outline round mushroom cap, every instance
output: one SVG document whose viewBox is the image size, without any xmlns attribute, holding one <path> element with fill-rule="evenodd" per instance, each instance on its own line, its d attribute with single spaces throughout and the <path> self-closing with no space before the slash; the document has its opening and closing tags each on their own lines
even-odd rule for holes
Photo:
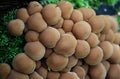
<svg viewBox="0 0 120 79">
<path fill-rule="evenodd" d="M 60 74 L 61 73 L 57 72 L 50 71 L 49 73 L 48 71 L 47 79 L 59 79 L 60 75 Z"/>
<path fill-rule="evenodd" d="M 42 9 L 42 13 L 43 17 L 49 26 L 50 25 L 54 25 L 58 23 L 61 18 L 61 11 L 59 7 L 58 8 L 56 4 L 49 4 L 47 5 Z"/>
<path fill-rule="evenodd" d="M 8 29 L 13 36 L 19 36 L 23 34 L 23 29 L 24 31 L 25 26 L 23 21 L 19 19 L 14 19 L 16 20 L 11 20 L 8 24 Z"/>
<path fill-rule="evenodd" d="M 38 3 L 40 2 L 34 1 L 33 1 L 29 3 L 28 6 L 28 13 L 31 15 L 38 12 L 41 12 L 42 8 L 43 8 L 41 4 Z"/>
<path fill-rule="evenodd" d="M 102 42 L 98 45 L 102 48 L 104 56 L 103 55 L 103 60 L 109 59 L 113 54 L 113 45 L 108 41 L 104 41 Z"/>
<path fill-rule="evenodd" d="M 85 79 L 86 74 L 85 70 L 81 67 L 80 66 L 76 66 L 71 70 L 76 73 L 80 79 Z"/>
<path fill-rule="evenodd" d="M 106 34 L 101 34 L 99 38 L 100 43 L 101 42 L 105 41 Z"/>
<path fill-rule="evenodd" d="M 107 72 L 108 70 L 109 72 L 110 67 L 110 63 L 109 62 L 105 60 L 106 61 L 102 61 L 102 63 L 104 66 Z"/>
<path fill-rule="evenodd" d="M 90 65 L 96 65 L 100 63 L 102 61 L 103 57 L 103 52 L 102 48 L 99 47 L 99 46 L 95 46 L 97 47 L 91 48 L 89 55 L 84 59 L 87 64 Z"/>
<path fill-rule="evenodd" d="M 115 33 L 115 37 L 114 42 L 116 44 L 120 44 L 120 33 Z"/>
<path fill-rule="evenodd" d="M 25 23 L 26 23 L 29 17 L 29 15 L 26 8 L 22 8 L 18 9 L 18 10 L 16 14 L 17 18 L 20 19 Z"/>
<path fill-rule="evenodd" d="M 65 20 L 61 17 L 57 24 L 52 26 L 53 27 L 58 29 L 62 27 L 64 21 Z"/>
<path fill-rule="evenodd" d="M 36 70 L 40 68 L 41 66 L 41 61 L 36 61 L 36 69 L 35 67 Z"/>
<path fill-rule="evenodd" d="M 77 42 L 74 36 L 70 34 L 63 34 L 60 38 L 60 39 L 56 45 L 54 49 L 54 50 L 56 53 L 67 57 L 73 55 L 74 54 L 77 43 Z"/>
<path fill-rule="evenodd" d="M 32 15 L 28 18 L 27 25 L 28 23 L 28 29 L 38 32 L 41 32 L 47 28 L 47 24 L 46 23 L 42 17 L 41 13 L 36 13 Z"/>
<path fill-rule="evenodd" d="M 65 32 L 71 32 L 74 24 L 72 20 L 64 20 L 63 25 L 62 27 Z"/>
<path fill-rule="evenodd" d="M 28 57 L 25 53 L 20 53 L 17 55 L 16 56 L 13 60 L 13 61 L 12 65 L 13 63 L 13 68 L 17 71 L 25 74 L 29 74 L 33 72 L 35 70 L 36 64 L 33 60 Z M 11 79 L 12 79 L 12 78 L 11 77 Z"/>
<path fill-rule="evenodd" d="M 73 11 L 73 7 L 71 3 L 67 1 L 62 1 L 58 2 L 57 6 L 61 9 L 62 17 L 65 19 L 70 19 L 71 15 Z"/>
<path fill-rule="evenodd" d="M 85 63 L 82 65 L 81 66 L 85 71 L 86 75 L 87 73 L 88 75 L 89 65 Z"/>
<path fill-rule="evenodd" d="M 80 21 L 80 22 L 75 23 L 73 27 L 72 31 L 76 38 L 79 39 L 83 40 L 88 38 L 91 32 L 91 27 L 88 23 L 84 21 Z"/>
<path fill-rule="evenodd" d="M 77 64 L 78 60 L 79 59 L 77 59 L 73 56 L 71 56 L 67 59 L 70 59 L 68 61 L 67 68 L 71 68 L 75 66 Z"/>
<path fill-rule="evenodd" d="M 25 40 L 28 42 L 32 42 L 39 41 L 39 33 L 34 31 L 28 31 L 25 35 Z"/>
<path fill-rule="evenodd" d="M 59 79 L 80 79 L 75 72 L 68 72 L 66 73 L 62 73 Z"/>
<path fill-rule="evenodd" d="M 110 29 L 109 31 L 105 36 L 105 40 L 108 41 L 109 41 L 113 43 L 115 39 L 115 32 L 114 34 L 113 30 Z"/>
<path fill-rule="evenodd" d="M 24 50 L 27 55 L 32 59 L 36 61 L 37 61 L 43 58 L 45 53 L 45 47 L 42 45 L 43 44 L 38 41 L 35 42 L 30 42 L 25 45 Z"/>
<path fill-rule="evenodd" d="M 105 24 L 103 18 L 100 16 L 93 16 L 93 17 L 89 19 L 88 23 L 91 25 L 92 31 L 92 32 L 96 33 L 100 33 L 104 28 Z"/>
<path fill-rule="evenodd" d="M 45 79 L 35 71 L 34 72 L 30 74 L 29 79 Z"/>
<path fill-rule="evenodd" d="M 0 79 L 6 79 L 7 78 L 11 71 L 11 67 L 6 63 L 0 63 Z"/>
<path fill-rule="evenodd" d="M 92 17 L 96 15 L 95 11 L 91 8 L 79 8 L 79 11 L 81 11 L 83 15 L 83 19 L 86 21 L 87 21 Z"/>
<path fill-rule="evenodd" d="M 29 76 L 25 74 L 17 72 L 14 70 L 12 70 L 8 77 L 8 78 L 5 79 L 29 79 Z M 28 67 L 28 66 L 27 65 L 27 67 Z"/>
<path fill-rule="evenodd" d="M 107 74 L 107 79 L 120 79 L 120 74 L 119 76 L 120 70 L 120 65 L 118 64 L 111 64 L 110 68 Z"/>
<path fill-rule="evenodd" d="M 89 74 L 91 78 L 92 79 L 105 79 L 106 78 L 106 74 L 107 74 L 106 70 L 103 64 L 101 63 L 100 63 L 97 65 L 89 67 Z"/>
<path fill-rule="evenodd" d="M 52 48 L 55 47 L 60 38 L 60 34 L 58 30 L 52 27 L 49 27 L 43 31 L 40 35 L 39 38 L 41 43 L 48 48 Z"/>
<path fill-rule="evenodd" d="M 46 49 L 45 53 L 44 58 L 48 58 L 53 52 L 54 51 L 50 48 L 46 48 Z"/>
<path fill-rule="evenodd" d="M 97 46 L 100 42 L 97 35 L 95 33 L 91 33 L 87 39 L 86 41 L 89 43 L 90 47 L 92 47 L 92 48 Z"/>
<path fill-rule="evenodd" d="M 71 71 L 71 68 L 69 67 L 70 68 L 66 67 L 64 69 L 59 72 L 62 73 L 66 73 Z"/>
<path fill-rule="evenodd" d="M 90 52 L 90 47 L 88 43 L 89 42 L 87 42 L 84 40 L 77 40 L 77 45 L 75 51 L 75 57 L 78 58 L 85 58 Z"/>
<path fill-rule="evenodd" d="M 60 71 L 66 67 L 68 63 L 68 58 L 61 55 L 55 54 L 57 53 L 52 53 L 47 59 L 47 64 L 50 69 L 54 71 Z M 62 61 L 61 62 L 61 60 L 62 60 Z"/>
<path fill-rule="evenodd" d="M 64 32 L 63 28 L 58 28 L 60 29 L 56 29 L 59 31 L 60 35 L 60 38 L 64 33 L 65 35 L 65 30 Z"/>
</svg>

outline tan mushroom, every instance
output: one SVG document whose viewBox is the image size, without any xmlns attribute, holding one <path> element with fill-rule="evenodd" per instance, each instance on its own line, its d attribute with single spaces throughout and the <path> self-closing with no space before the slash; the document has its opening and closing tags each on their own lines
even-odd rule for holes
<svg viewBox="0 0 120 79">
<path fill-rule="evenodd" d="M 61 17 L 57 24 L 52 26 L 53 27 L 58 29 L 62 27 L 64 21 L 65 20 Z"/>
<path fill-rule="evenodd" d="M 114 42 L 116 44 L 120 44 L 120 33 L 115 33 L 115 37 Z"/>
<path fill-rule="evenodd" d="M 78 58 L 77 60 L 74 56 L 70 56 L 68 61 L 67 68 L 71 68 L 75 66 L 77 64 L 78 60 Z"/>
<path fill-rule="evenodd" d="M 108 41 L 109 41 L 113 43 L 115 39 L 115 32 L 114 34 L 113 30 L 110 29 L 109 31 L 105 36 L 105 40 Z"/>
<path fill-rule="evenodd" d="M 57 72 L 50 71 L 49 73 L 48 71 L 47 79 L 59 79 L 60 75 L 60 74 L 61 73 Z"/>
<path fill-rule="evenodd" d="M 29 79 L 45 79 L 35 71 L 29 75 Z"/>
<path fill-rule="evenodd" d="M 110 62 L 106 61 L 102 61 L 102 63 L 104 66 L 107 72 L 109 71 L 110 67 Z"/>
</svg>

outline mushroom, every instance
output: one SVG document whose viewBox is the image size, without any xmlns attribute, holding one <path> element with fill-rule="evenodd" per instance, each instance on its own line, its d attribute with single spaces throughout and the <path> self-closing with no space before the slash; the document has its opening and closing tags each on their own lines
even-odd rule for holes
<svg viewBox="0 0 120 79">
<path fill-rule="evenodd" d="M 82 65 L 81 66 L 85 71 L 86 75 L 87 73 L 88 75 L 89 65 L 85 63 Z"/>
<path fill-rule="evenodd" d="M 31 15 L 38 12 L 41 12 L 42 8 L 43 8 L 41 4 L 38 3 L 40 2 L 34 1 L 33 1 L 29 3 L 28 6 L 28 13 Z"/>
<path fill-rule="evenodd" d="M 102 48 L 99 47 L 99 46 L 95 46 L 97 47 L 91 48 L 89 55 L 85 58 L 84 59 L 85 62 L 89 65 L 96 65 L 100 63 L 102 61 L 103 57 L 103 52 Z"/>
<path fill-rule="evenodd" d="M 34 72 L 30 74 L 29 79 L 45 79 L 35 71 Z"/>
<path fill-rule="evenodd" d="M 11 67 L 6 63 L 0 63 L 0 79 L 7 79 L 7 78 L 11 71 Z"/>
<path fill-rule="evenodd" d="M 46 48 L 46 49 L 45 53 L 44 58 L 48 58 L 53 52 L 54 51 L 50 48 Z"/>
<path fill-rule="evenodd" d="M 35 67 L 36 70 L 40 68 L 41 66 L 41 61 L 36 61 L 36 69 Z"/>
<path fill-rule="evenodd" d="M 77 42 L 74 36 L 69 34 L 63 34 L 60 38 L 54 49 L 54 50 L 56 53 L 67 57 L 73 55 L 74 54 L 77 43 Z"/>
<path fill-rule="evenodd" d="M 73 56 L 71 56 L 67 59 L 70 59 L 68 61 L 67 68 L 71 68 L 75 66 L 77 64 L 78 60 L 79 59 L 77 59 Z"/>
<path fill-rule="evenodd" d="M 28 31 L 25 35 L 25 40 L 28 42 L 32 42 L 39 41 L 39 33 L 38 33 L 34 31 Z"/>
<path fill-rule="evenodd" d="M 5 79 L 29 79 L 29 76 L 25 74 L 17 72 L 18 71 L 12 70 L 9 75 L 8 78 Z M 28 65 L 27 67 L 29 67 Z"/>
<path fill-rule="evenodd" d="M 50 71 L 49 73 L 48 71 L 47 79 L 59 79 L 60 75 L 60 74 L 61 73 L 57 72 Z"/>
<path fill-rule="evenodd" d="M 113 54 L 113 45 L 108 41 L 104 41 L 99 44 L 99 45 L 103 50 L 103 55 L 104 53 L 103 60 L 106 60 L 110 58 Z"/>
<path fill-rule="evenodd" d="M 105 36 L 105 40 L 108 41 L 112 42 L 113 43 L 115 39 L 115 34 L 111 28 L 109 31 Z"/>
<path fill-rule="evenodd" d="M 52 26 L 53 27 L 58 29 L 62 27 L 64 21 L 65 20 L 61 17 L 57 24 Z"/>
<path fill-rule="evenodd" d="M 71 71 L 71 68 L 69 67 L 70 68 L 66 67 L 64 69 L 59 72 L 62 73 L 66 73 Z"/>
<path fill-rule="evenodd" d="M 101 34 L 99 38 L 100 43 L 101 42 L 105 41 L 106 34 Z"/>
<path fill-rule="evenodd" d="M 58 8 L 56 4 L 49 4 L 47 5 L 42 9 L 42 13 L 43 17 L 49 26 L 50 25 L 56 25 L 58 23 L 61 18 L 61 11 L 59 7 Z"/>
<path fill-rule="evenodd" d="M 72 31 L 76 38 L 79 39 L 83 40 L 88 38 L 91 32 L 91 27 L 87 22 L 83 21 L 78 21 L 80 22 L 76 22 L 73 27 Z"/>
<path fill-rule="evenodd" d="M 83 65 L 83 61 L 79 59 L 76 65 L 77 66 L 82 66 Z"/>
<path fill-rule="evenodd" d="M 62 27 L 65 32 L 71 32 L 74 24 L 72 20 L 64 20 L 63 25 Z"/>
<path fill-rule="evenodd" d="M 100 42 L 97 35 L 95 33 L 91 33 L 87 39 L 86 40 L 89 44 L 91 48 L 92 46 L 92 48 L 97 46 Z"/>
<path fill-rule="evenodd" d="M 77 40 L 77 45 L 75 51 L 75 57 L 80 59 L 81 58 L 85 58 L 90 52 L 90 47 L 88 43 L 89 42 L 87 42 L 84 40 Z"/>
<path fill-rule="evenodd" d="M 70 19 L 71 15 L 73 11 L 73 7 L 71 3 L 67 1 L 62 1 L 58 2 L 57 6 L 61 9 L 62 17 L 65 19 Z"/>
<path fill-rule="evenodd" d="M 33 60 L 28 57 L 25 53 L 20 53 L 17 55 L 16 56 L 13 60 L 13 61 L 12 65 L 13 63 L 13 68 L 17 71 L 25 74 L 29 74 L 33 72 L 35 70 L 36 64 Z M 12 78 L 11 77 L 11 79 L 12 79 Z"/>
<path fill-rule="evenodd" d="M 13 36 L 19 36 L 23 34 L 23 29 L 24 31 L 25 26 L 23 21 L 19 19 L 14 19 L 16 20 L 11 20 L 8 24 L 8 29 Z"/>
<path fill-rule="evenodd" d="M 114 42 L 116 44 L 120 44 L 120 33 L 115 33 L 115 37 Z"/>
<path fill-rule="evenodd" d="M 28 23 L 28 29 L 38 32 L 41 32 L 47 28 L 47 24 L 46 23 L 42 17 L 41 13 L 36 13 L 32 15 L 28 18 L 27 25 Z"/>
<path fill-rule="evenodd" d="M 105 60 L 106 61 L 102 61 L 102 63 L 104 66 L 107 72 L 109 71 L 110 67 L 110 63 L 109 62 Z"/>
<path fill-rule="evenodd" d="M 55 54 L 57 53 L 52 53 L 47 59 L 47 64 L 50 69 L 54 71 L 61 71 L 62 70 L 67 66 L 68 62 L 68 58 L 61 55 Z M 62 61 L 61 62 L 61 60 L 62 60 Z"/>
<path fill-rule="evenodd" d="M 25 45 L 24 48 L 25 53 L 32 59 L 36 61 L 37 61 L 43 58 L 45 53 L 45 47 L 42 45 L 43 44 L 38 41 L 35 42 L 30 42 Z"/>
<path fill-rule="evenodd" d="M 48 48 L 52 48 L 55 47 L 60 38 L 60 34 L 57 29 L 56 29 L 52 27 L 50 27 L 46 28 L 40 35 L 39 38 L 41 43 Z"/>
<path fill-rule="evenodd" d="M 65 35 L 65 30 L 64 32 L 63 28 L 58 28 L 60 29 L 56 29 L 59 31 L 60 35 L 60 38 L 64 33 Z"/>
</svg>

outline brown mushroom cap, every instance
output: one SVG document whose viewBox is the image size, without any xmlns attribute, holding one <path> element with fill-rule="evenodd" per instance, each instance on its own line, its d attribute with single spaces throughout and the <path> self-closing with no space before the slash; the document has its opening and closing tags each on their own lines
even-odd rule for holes
<svg viewBox="0 0 120 79">
<path fill-rule="evenodd" d="M 99 63 L 98 65 L 92 66 L 89 68 L 89 74 L 91 78 L 92 79 L 105 79 L 106 75 L 106 70 L 103 64 Z"/>
<path fill-rule="evenodd" d="M 12 35 L 17 36 L 19 36 L 23 34 L 23 29 L 24 31 L 25 26 L 23 21 L 19 19 L 14 19 L 16 20 L 11 20 L 8 24 L 8 29 Z"/>
<path fill-rule="evenodd" d="M 57 6 L 61 9 L 62 17 L 65 19 L 69 19 L 70 18 L 73 11 L 73 7 L 71 3 L 67 1 L 62 1 L 58 2 Z"/>
<path fill-rule="evenodd" d="M 61 55 L 55 54 L 57 53 L 52 53 L 47 59 L 47 64 L 50 69 L 54 71 L 60 71 L 66 67 L 68 63 L 68 58 Z M 62 60 L 62 61 L 61 62 L 61 60 Z"/>
<path fill-rule="evenodd" d="M 85 79 L 86 74 L 85 70 L 81 67 L 80 66 L 76 66 L 71 70 L 76 73 L 80 79 Z"/>
<path fill-rule="evenodd" d="M 87 42 L 84 40 L 77 40 L 77 44 L 75 52 L 75 57 L 78 58 L 84 58 L 88 55 L 90 51 L 90 47 L 88 43 L 89 42 Z"/>
<path fill-rule="evenodd" d="M 106 34 L 101 34 L 99 38 L 100 42 L 106 41 L 105 40 Z"/>
<path fill-rule="evenodd" d="M 5 79 L 29 79 L 28 75 L 21 73 L 17 72 L 14 70 L 12 70 L 8 77 L 8 78 Z"/>
<path fill-rule="evenodd" d="M 71 32 L 74 24 L 72 20 L 64 20 L 63 25 L 62 27 L 65 32 Z"/>
<path fill-rule="evenodd" d="M 91 48 L 89 55 L 84 59 L 87 64 L 90 65 L 96 65 L 100 63 L 102 61 L 103 57 L 103 51 L 99 46 L 95 46 L 97 47 Z"/>
<path fill-rule="evenodd" d="M 113 30 L 110 29 L 109 31 L 105 36 L 105 40 L 107 41 L 114 42 L 115 38 L 115 32 L 114 34 Z"/>
<path fill-rule="evenodd" d="M 71 68 L 69 67 L 70 68 L 66 67 L 64 69 L 59 72 L 64 73 L 66 73 L 71 71 Z"/>
<path fill-rule="evenodd" d="M 59 79 L 60 75 L 60 74 L 61 73 L 57 72 L 50 71 L 49 73 L 48 71 L 47 79 Z"/>
<path fill-rule="evenodd" d="M 24 53 L 20 53 L 17 55 L 16 56 L 13 60 L 13 68 L 17 71 L 25 74 L 29 74 L 33 72 L 35 70 L 36 64 L 33 60 L 32 60 Z M 12 79 L 12 78 L 11 77 L 11 79 Z"/>
<path fill-rule="evenodd" d="M 0 63 L 0 79 L 6 79 L 10 73 L 11 71 L 11 69 L 9 65 L 5 63 Z"/>
<path fill-rule="evenodd" d="M 28 31 L 25 35 L 25 40 L 28 42 L 32 42 L 39 41 L 39 33 L 34 31 Z"/>
<path fill-rule="evenodd" d="M 99 44 L 99 45 L 103 50 L 103 55 L 104 53 L 103 60 L 109 59 L 113 54 L 113 45 L 108 41 L 104 41 Z"/>
<path fill-rule="evenodd" d="M 25 23 L 26 23 L 29 17 L 29 15 L 26 8 L 21 8 L 17 11 L 16 15 L 18 19 L 20 19 Z"/>
<path fill-rule="evenodd" d="M 87 39 L 89 36 L 91 32 L 91 27 L 88 23 L 84 21 L 80 21 L 80 22 L 75 23 L 73 27 L 72 31 L 76 38 L 83 40 L 83 39 Z"/>
<path fill-rule="evenodd" d="M 64 21 L 65 20 L 61 17 L 57 24 L 51 27 L 57 28 L 57 29 L 62 27 Z"/>
<path fill-rule="evenodd" d="M 54 50 L 57 54 L 60 54 L 67 57 L 73 55 L 74 54 L 77 43 L 77 42 L 74 36 L 69 34 L 63 34 L 55 47 Z"/>
<path fill-rule="evenodd" d="M 115 37 L 114 42 L 116 44 L 120 44 L 120 33 L 115 33 Z"/>
<path fill-rule="evenodd" d="M 74 56 L 70 56 L 68 61 L 67 68 L 71 68 L 75 66 L 77 64 L 78 60 L 78 58 L 77 60 Z"/>
<path fill-rule="evenodd" d="M 29 79 L 45 79 L 43 77 L 36 72 L 34 71 L 31 75 L 30 73 Z"/>
<path fill-rule="evenodd" d="M 82 66 L 83 64 L 82 60 L 79 59 L 76 65 L 77 66 Z"/>
<path fill-rule="evenodd" d="M 56 4 L 49 4 L 47 5 L 42 9 L 42 13 L 43 17 L 49 26 L 50 25 L 54 25 L 58 23 L 61 18 L 61 11 L 59 7 L 58 8 Z"/>
<path fill-rule="evenodd" d="M 29 3 L 28 8 L 28 13 L 31 15 L 37 12 L 40 12 L 42 9 L 43 8 L 41 4 L 40 5 L 37 1 L 33 1 Z"/>
<path fill-rule="evenodd" d="M 91 33 L 87 39 L 88 44 L 89 42 L 90 47 L 96 47 L 100 42 L 97 35 L 95 33 Z"/>
<path fill-rule="evenodd" d="M 45 51 L 45 47 L 42 45 L 43 44 L 38 41 L 35 42 L 30 42 L 25 45 L 24 50 L 27 55 L 32 59 L 36 61 L 42 59 L 44 57 Z"/>
<path fill-rule="evenodd" d="M 60 38 L 60 34 L 58 30 L 52 27 L 49 27 L 46 29 L 41 33 L 39 38 L 42 44 L 48 48 L 52 48 L 55 47 Z"/>
<path fill-rule="evenodd" d="M 104 66 L 107 72 L 108 70 L 109 72 L 110 65 L 111 64 L 107 61 L 102 61 L 102 63 Z"/>
<path fill-rule="evenodd" d="M 59 31 L 60 35 L 61 36 L 66 33 L 65 32 L 62 28 L 58 28 L 60 29 L 56 29 Z"/>
<path fill-rule="evenodd" d="M 36 69 L 35 67 L 36 70 L 40 68 L 41 66 L 41 61 L 36 61 Z"/>
<path fill-rule="evenodd" d="M 120 65 L 118 64 L 111 64 L 110 68 L 108 72 L 107 78 L 105 79 L 120 79 L 120 74 L 119 76 L 120 70 Z"/>
<path fill-rule="evenodd" d="M 28 18 L 27 25 L 28 23 L 28 29 L 33 30 L 37 32 L 41 32 L 47 28 L 47 24 L 46 23 L 42 17 L 41 13 L 36 13 L 32 15 Z"/>
<path fill-rule="evenodd" d="M 46 48 L 46 49 L 45 53 L 44 58 L 48 58 L 53 52 L 54 51 L 50 48 Z"/>
<path fill-rule="evenodd" d="M 66 73 L 62 73 L 59 79 L 80 79 L 75 72 L 68 72 Z"/>
<path fill-rule="evenodd" d="M 85 63 L 82 65 L 81 66 L 85 71 L 86 75 L 87 73 L 88 75 L 89 65 Z"/>
</svg>

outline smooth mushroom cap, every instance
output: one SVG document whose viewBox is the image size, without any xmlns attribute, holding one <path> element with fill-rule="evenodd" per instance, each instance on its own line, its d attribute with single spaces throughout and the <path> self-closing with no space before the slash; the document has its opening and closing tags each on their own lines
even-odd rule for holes
<svg viewBox="0 0 120 79">
<path fill-rule="evenodd" d="M 47 59 L 47 64 L 50 69 L 54 71 L 60 71 L 66 67 L 68 63 L 68 58 L 61 55 L 55 54 L 57 53 L 52 53 Z M 61 62 L 61 60 L 62 60 L 62 61 Z"/>
<path fill-rule="evenodd" d="M 62 27 L 64 21 L 65 20 L 61 17 L 57 24 L 52 26 L 53 27 L 58 29 Z"/>
<path fill-rule="evenodd" d="M 96 65 L 100 63 L 102 61 L 103 57 L 103 52 L 102 48 L 99 47 L 99 46 L 95 46 L 97 47 L 91 48 L 89 55 L 85 58 L 84 57 L 85 62 L 89 65 Z"/>
<path fill-rule="evenodd" d="M 24 48 L 25 53 L 32 59 L 36 61 L 37 61 L 43 58 L 45 53 L 45 47 L 42 45 L 43 44 L 38 41 L 34 42 L 32 42 L 26 43 L 26 44 Z"/>
<path fill-rule="evenodd" d="M 109 71 L 110 67 L 110 62 L 109 62 L 105 60 L 106 61 L 102 61 L 102 63 L 104 66 L 107 72 Z"/>
<path fill-rule="evenodd" d="M 102 42 L 98 45 L 102 48 L 104 56 L 103 55 L 103 60 L 109 59 L 113 54 L 113 45 L 108 41 L 104 41 Z"/>
<path fill-rule="evenodd" d="M 72 20 L 64 20 L 63 25 L 62 27 L 65 32 L 71 32 L 74 24 Z"/>
<path fill-rule="evenodd" d="M 20 19 L 25 23 L 26 23 L 29 17 L 29 15 L 26 8 L 22 8 L 18 9 L 18 10 L 16 14 L 17 18 Z"/>
<path fill-rule="evenodd" d="M 42 13 L 43 17 L 49 26 L 50 25 L 54 25 L 58 23 L 58 22 L 61 18 L 61 11 L 59 7 L 55 4 L 50 4 L 46 5 L 42 10 Z"/>
<path fill-rule="evenodd" d="M 11 20 L 8 24 L 8 29 L 13 36 L 19 36 L 23 34 L 23 29 L 24 31 L 25 26 L 23 21 L 19 19 L 14 19 L 16 20 Z"/>
<path fill-rule="evenodd" d="M 66 73 L 71 71 L 71 68 L 69 67 L 70 68 L 66 67 L 64 69 L 59 72 L 62 73 Z"/>
<path fill-rule="evenodd" d="M 115 39 L 115 32 L 114 34 L 113 30 L 110 29 L 109 31 L 105 36 L 105 40 L 108 41 L 109 41 L 113 43 Z"/>
<path fill-rule="evenodd" d="M 46 48 L 46 49 L 45 53 L 44 58 L 48 58 L 53 52 L 53 49 L 49 48 Z"/>
<path fill-rule="evenodd" d="M 29 76 L 25 74 L 17 72 L 18 71 L 12 70 L 8 77 L 8 78 L 5 79 L 29 79 Z"/>
<path fill-rule="evenodd" d="M 30 74 L 29 79 L 45 79 L 35 71 L 34 72 Z"/>
<path fill-rule="evenodd" d="M 77 59 L 73 56 L 71 56 L 67 59 L 70 59 L 68 61 L 67 68 L 71 68 L 75 66 L 77 64 L 78 60 L 79 59 Z"/>
<path fill-rule="evenodd" d="M 47 24 L 46 23 L 42 17 L 41 13 L 36 13 L 32 15 L 28 18 L 27 25 L 28 23 L 28 29 L 38 32 L 41 32 L 47 28 Z"/>
<path fill-rule="evenodd" d="M 41 12 L 42 8 L 43 8 L 41 4 L 40 3 L 36 1 L 33 1 L 29 3 L 28 6 L 28 13 L 31 15 L 38 12 Z"/>
<path fill-rule="evenodd" d="M 99 38 L 100 43 L 101 42 L 105 41 L 106 34 L 101 34 Z"/>
<path fill-rule="evenodd" d="M 120 44 L 120 33 L 115 33 L 115 37 L 114 42 L 116 44 Z"/>
<path fill-rule="evenodd" d="M 0 63 L 0 79 L 6 79 L 7 78 L 11 71 L 11 67 L 6 63 Z"/>
<path fill-rule="evenodd" d="M 69 19 L 70 18 L 73 11 L 73 7 L 71 3 L 67 1 L 62 1 L 58 2 L 57 6 L 61 9 L 62 17 L 65 19 Z"/>
<path fill-rule="evenodd" d="M 36 70 L 40 68 L 41 66 L 41 61 L 36 61 L 36 69 L 35 67 Z"/>
<path fill-rule="evenodd" d="M 88 75 L 89 65 L 85 63 L 82 65 L 81 66 L 85 71 L 86 75 L 87 73 Z"/>
<path fill-rule="evenodd" d="M 91 32 L 91 27 L 88 23 L 84 21 L 79 21 L 81 22 L 76 22 L 73 27 L 72 31 L 76 38 L 79 39 L 83 40 L 88 38 Z"/>
<path fill-rule="evenodd" d="M 49 73 L 48 71 L 47 79 L 59 79 L 60 75 L 60 74 L 61 73 L 57 72 L 50 71 Z"/>
<path fill-rule="evenodd" d="M 25 35 L 25 40 L 28 42 L 32 42 L 39 41 L 39 33 L 34 31 L 28 31 Z"/>
<path fill-rule="evenodd" d="M 16 56 L 13 60 L 13 61 L 12 65 L 13 63 L 13 68 L 17 71 L 25 74 L 29 74 L 33 72 L 35 70 L 36 64 L 33 60 L 28 57 L 25 53 L 20 53 L 17 55 Z M 12 79 L 12 78 L 11 77 L 11 79 Z"/>
<path fill-rule="evenodd" d="M 60 38 L 60 34 L 58 30 L 52 27 L 50 27 L 46 28 L 40 35 L 39 38 L 41 43 L 48 48 L 52 48 L 55 47 Z"/>
<path fill-rule="evenodd" d="M 58 28 L 60 29 L 56 29 L 59 31 L 60 35 L 60 38 L 64 33 L 65 35 L 65 30 L 64 32 L 63 28 Z"/>
<path fill-rule="evenodd" d="M 92 46 L 92 48 L 97 46 L 100 42 L 97 35 L 95 33 L 91 33 L 87 39 L 86 40 L 89 44 L 91 48 Z"/>
<path fill-rule="evenodd" d="M 69 34 L 63 34 L 60 38 L 54 49 L 54 50 L 56 53 L 67 57 L 73 55 L 74 54 L 77 43 L 77 42 L 74 36 Z"/>
<path fill-rule="evenodd" d="M 85 58 L 90 52 L 90 47 L 88 43 L 89 42 L 87 42 L 84 40 L 77 40 L 77 45 L 75 51 L 75 57 L 79 59 L 81 58 Z"/>
</svg>

